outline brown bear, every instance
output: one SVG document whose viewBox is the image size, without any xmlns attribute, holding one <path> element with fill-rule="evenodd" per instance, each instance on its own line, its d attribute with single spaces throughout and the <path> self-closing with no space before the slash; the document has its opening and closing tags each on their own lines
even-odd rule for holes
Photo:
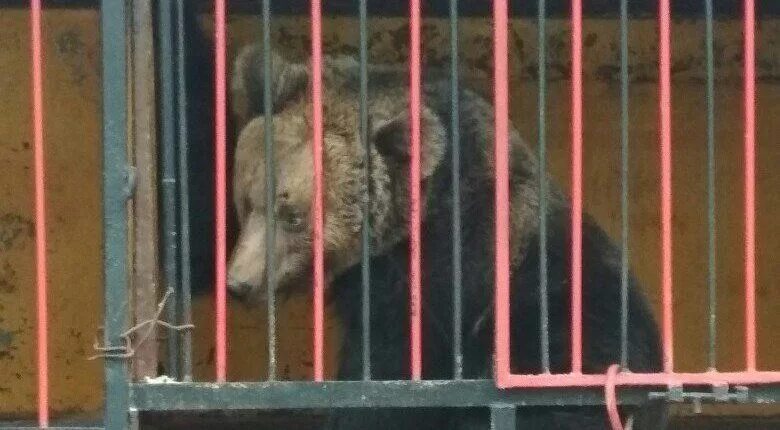
<svg viewBox="0 0 780 430">
<path fill-rule="evenodd" d="M 361 232 L 364 216 L 370 219 L 371 377 L 379 380 L 408 379 L 408 302 L 409 124 L 406 68 L 387 65 L 369 65 L 368 142 L 361 141 L 359 123 L 359 66 L 351 57 L 327 57 L 323 70 L 325 230 L 324 238 L 328 291 L 347 330 L 341 350 L 338 379 L 360 379 L 362 366 L 361 333 Z M 232 75 L 232 100 L 235 123 L 241 130 L 235 153 L 234 200 L 240 223 L 239 239 L 230 261 L 229 286 L 231 293 L 249 301 L 262 300 L 266 292 L 266 234 L 273 224 L 273 284 L 279 293 L 311 285 L 311 201 L 313 186 L 309 84 L 309 67 L 273 54 L 271 65 L 274 185 L 274 224 L 267 218 L 263 102 L 263 56 L 260 46 L 249 46 L 238 55 Z M 540 274 L 540 199 L 547 199 L 547 280 L 549 300 L 549 346 L 551 370 L 559 374 L 570 370 L 569 201 L 553 184 L 545 197 L 540 195 L 538 160 L 515 129 L 511 129 L 511 344 L 513 373 L 541 373 L 539 284 Z M 453 299 L 451 90 L 445 75 L 431 69 L 424 78 L 421 114 L 423 369 L 423 379 L 449 379 L 453 377 L 452 303 Z M 475 92 L 465 88 L 458 92 L 462 231 L 463 377 L 470 379 L 492 378 L 492 359 L 494 268 L 494 231 L 493 110 L 491 104 Z M 587 216 L 583 226 L 583 372 L 604 373 L 609 365 L 620 361 L 620 315 L 621 293 L 620 254 L 604 232 Z M 335 410 L 328 425 L 341 429 L 399 429 L 490 428 L 486 409 L 389 410 Z M 646 302 L 632 277 L 629 292 L 628 362 L 632 372 L 660 371 L 662 361 L 657 326 Z M 517 414 L 518 428 L 551 429 L 609 429 L 604 407 L 520 407 Z M 666 407 L 661 403 L 638 408 L 625 407 L 620 411 L 635 429 L 665 428 Z M 369 163 L 370 175 L 365 179 L 363 163 Z"/>
</svg>

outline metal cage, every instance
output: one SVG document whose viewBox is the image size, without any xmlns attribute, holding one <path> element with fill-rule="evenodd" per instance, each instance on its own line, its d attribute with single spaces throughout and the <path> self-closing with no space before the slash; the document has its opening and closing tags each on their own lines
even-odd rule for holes
<svg viewBox="0 0 780 430">
<path fill-rule="evenodd" d="M 167 326 L 169 373 L 176 381 L 133 382 L 130 376 L 128 323 L 131 319 L 128 258 L 128 206 L 138 179 L 128 160 L 128 133 L 129 31 L 132 1 L 101 0 L 103 126 L 103 184 L 105 321 L 102 354 L 105 360 L 105 429 L 127 429 L 137 425 L 139 412 L 308 409 L 383 407 L 487 407 L 495 429 L 514 429 L 514 408 L 530 406 L 603 405 L 613 414 L 617 404 L 639 404 L 654 396 L 672 401 L 701 400 L 763 403 L 780 401 L 780 371 L 758 370 L 756 357 L 755 234 L 755 25 L 755 0 L 744 0 L 744 102 L 745 332 L 745 370 L 736 372 L 717 372 L 715 365 L 715 320 L 709 319 L 710 370 L 699 373 L 678 373 L 674 371 L 672 344 L 672 244 L 670 0 L 659 0 L 660 151 L 662 159 L 661 182 L 661 215 L 664 372 L 644 375 L 627 371 L 629 189 L 628 184 L 628 49 L 629 1 L 620 0 L 621 193 L 622 259 L 622 361 L 606 375 L 582 374 L 581 276 L 582 172 L 582 1 L 571 1 L 572 193 L 572 373 L 549 374 L 549 333 L 542 331 L 543 375 L 513 375 L 509 368 L 509 319 L 508 62 L 508 18 L 511 12 L 507 0 L 492 1 L 493 26 L 496 187 L 495 379 L 471 380 L 462 378 L 460 272 L 460 214 L 454 210 L 452 244 L 455 254 L 453 315 L 454 363 L 452 380 L 421 380 L 422 342 L 420 335 L 420 177 L 420 168 L 421 1 L 410 0 L 410 73 L 412 157 L 411 166 L 411 237 L 411 380 L 383 381 L 371 380 L 369 328 L 368 235 L 364 219 L 363 248 L 363 381 L 328 381 L 323 376 L 323 294 L 324 287 L 322 165 L 322 73 L 321 1 L 290 3 L 290 8 L 310 6 L 312 48 L 315 175 L 314 286 L 314 375 L 311 381 L 283 381 L 275 379 L 274 297 L 269 297 L 269 380 L 261 382 L 226 382 L 226 213 L 227 209 L 226 0 L 215 0 L 216 229 L 215 234 L 216 286 L 216 353 L 214 382 L 192 382 L 191 294 L 189 280 L 190 239 L 187 155 L 187 93 L 184 50 L 184 0 L 158 2 L 161 165 L 159 186 L 162 200 L 161 246 L 165 284 L 177 286 L 167 297 L 166 318 L 179 326 Z M 48 411 L 46 281 L 42 85 L 40 0 L 31 1 L 33 60 L 38 279 L 38 308 L 39 428 L 49 428 Z M 709 314 L 715 313 L 715 222 L 713 54 L 713 0 L 702 1 L 706 17 L 708 158 Z M 538 153 L 542 174 L 546 166 L 546 87 L 545 0 L 537 1 L 539 41 L 539 125 Z M 359 18 L 361 79 L 360 134 L 367 136 L 367 0 L 357 0 L 353 6 L 335 2 L 331 7 L 357 10 Z M 435 11 L 448 14 L 452 34 L 450 72 L 452 92 L 458 94 L 458 42 L 459 10 L 480 9 L 469 2 L 436 2 Z M 265 55 L 270 55 L 271 1 L 261 0 Z M 458 178 L 458 135 L 453 136 L 453 178 Z M 460 197 L 459 182 L 455 179 L 451 193 L 457 207 Z M 543 319 L 549 306 L 545 294 L 539 294 Z M 457 98 L 452 97 L 452 112 L 458 113 Z M 265 138 L 265 149 L 272 151 L 271 138 Z M 541 292 L 546 292 L 546 279 L 541 278 Z M 267 78 L 263 89 L 270 92 L 271 84 Z M 542 214 L 542 238 L 547 227 Z M 540 211 L 544 214 L 547 206 L 543 198 Z M 542 244 L 542 266 L 547 248 Z M 451 119 L 457 131 L 457 113 Z"/>
</svg>

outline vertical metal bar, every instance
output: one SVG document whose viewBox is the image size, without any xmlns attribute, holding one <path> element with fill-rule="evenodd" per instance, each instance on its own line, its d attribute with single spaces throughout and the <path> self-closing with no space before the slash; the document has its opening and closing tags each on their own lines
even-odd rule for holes
<svg viewBox="0 0 780 430">
<path fill-rule="evenodd" d="M 546 0 L 539 0 L 537 24 L 538 28 L 538 74 L 539 84 L 538 107 L 538 123 L 539 191 L 540 198 L 539 215 L 540 230 L 539 243 L 539 276 L 540 338 L 541 364 L 544 373 L 550 373 L 549 328 L 548 279 L 547 220 L 548 188 L 546 167 L 547 163 L 546 118 L 546 96 L 547 88 L 546 73 L 547 67 L 546 44 Z"/>
<path fill-rule="evenodd" d="M 188 325 L 192 324 L 191 293 L 191 247 L 190 240 L 189 163 L 188 158 L 189 144 L 187 111 L 188 107 L 187 97 L 186 36 L 186 21 L 187 17 L 185 0 L 176 0 L 176 24 L 177 104 L 176 108 L 178 116 L 178 167 L 180 215 L 180 268 L 181 272 L 179 320 L 184 324 Z M 184 381 L 192 381 L 192 333 L 189 329 L 181 334 L 181 376 Z"/>
<path fill-rule="evenodd" d="M 140 430 L 140 411 L 136 408 L 130 408 L 128 413 L 129 419 L 129 423 L 128 430 Z"/>
<path fill-rule="evenodd" d="M 717 306 L 716 251 L 715 184 L 715 136 L 714 121 L 715 117 L 714 108 L 714 35 L 713 0 L 705 0 L 705 18 L 706 30 L 705 38 L 706 60 L 706 70 L 707 74 L 706 83 L 707 123 L 707 159 L 708 241 L 708 324 L 709 333 L 708 362 L 710 370 L 715 370 L 717 365 L 716 337 L 717 333 L 716 324 Z"/>
<path fill-rule="evenodd" d="M 215 369 L 217 382 L 226 382 L 227 361 L 226 280 L 226 210 L 227 206 L 226 195 L 226 135 L 227 131 L 226 78 L 226 0 L 215 0 L 215 138 L 216 154 L 215 173 L 216 182 L 215 199 L 215 221 L 216 226 L 215 249 L 216 321 L 216 352 Z"/>
<path fill-rule="evenodd" d="M 572 373 L 580 373 L 582 369 L 582 203 L 582 130 L 583 126 L 582 113 L 582 7 L 581 0 L 572 0 L 572 123 L 571 127 L 572 139 L 572 198 L 571 219 L 572 241 L 571 245 L 572 275 L 571 311 L 572 325 Z"/>
<path fill-rule="evenodd" d="M 370 210 L 371 158 L 371 147 L 368 136 L 368 84 L 367 61 L 368 54 L 367 7 L 367 0 L 359 0 L 359 43 L 360 83 L 360 129 L 361 137 L 364 147 L 364 178 L 366 182 L 363 211 L 362 230 L 361 271 L 362 281 L 362 352 L 363 380 L 371 380 L 370 335 Z"/>
<path fill-rule="evenodd" d="M 509 197 L 509 155 L 508 54 L 508 0 L 493 0 L 494 24 L 494 66 L 495 152 L 495 285 L 496 290 L 495 305 L 495 380 L 500 388 L 508 385 L 510 373 L 509 332 L 510 321 L 509 294 L 510 273 L 509 268 Z"/>
<path fill-rule="evenodd" d="M 411 376 L 413 380 L 420 380 L 422 375 L 421 280 L 421 233 L 420 229 L 421 219 L 420 171 L 421 157 L 420 151 L 421 141 L 420 119 L 421 99 L 421 29 L 420 0 L 410 0 L 410 54 L 409 107 L 411 143 L 410 182 L 410 214 L 409 219 L 410 241 L 410 307 L 411 329 Z"/>
<path fill-rule="evenodd" d="M 270 0 L 262 0 L 263 62 L 263 92 L 264 114 L 264 141 L 266 180 L 266 217 L 268 224 L 266 231 L 266 244 L 265 255 L 266 259 L 267 291 L 268 356 L 268 380 L 275 380 L 277 376 L 276 349 L 276 308 L 275 239 L 276 228 L 275 195 L 276 189 L 275 182 L 273 132 L 273 98 L 271 78 L 272 68 L 271 41 L 271 19 Z"/>
<path fill-rule="evenodd" d="M 744 241 L 745 263 L 745 341 L 746 367 L 748 371 L 756 371 L 756 330 L 755 275 L 755 105 L 756 101 L 755 88 L 755 7 L 754 0 L 745 0 L 744 7 L 744 123 L 744 158 L 745 191 L 744 202 L 745 222 Z"/>
<path fill-rule="evenodd" d="M 323 164 L 322 71 L 321 0 L 312 0 L 311 5 L 312 72 L 312 97 L 314 181 L 313 210 L 314 226 L 313 231 L 314 283 L 313 287 L 314 303 L 314 334 L 313 339 L 314 353 L 314 381 L 323 381 L 324 319 L 324 258 L 323 241 L 324 237 Z"/>
<path fill-rule="evenodd" d="M 664 371 L 668 373 L 673 372 L 673 319 L 672 296 L 672 180 L 671 101 L 671 81 L 670 74 L 671 52 L 671 17 L 669 0 L 659 0 L 659 104 L 661 143 L 660 141 L 661 163 L 661 211 L 662 273 L 662 301 L 663 309 L 662 322 Z"/>
<path fill-rule="evenodd" d="M 151 0 L 142 0 L 131 3 L 132 14 L 131 57 L 132 83 L 130 97 L 132 101 L 132 131 L 131 144 L 137 173 L 131 218 L 133 233 L 132 239 L 134 250 L 131 263 L 133 276 L 132 289 L 134 322 L 139 323 L 154 319 L 157 313 L 159 273 L 160 268 L 159 251 L 159 222 L 158 189 L 158 148 L 157 144 L 155 55 L 153 6 Z M 151 327 L 150 341 L 136 345 L 132 365 L 132 376 L 137 379 L 157 376 L 159 346 L 156 327 Z"/>
<path fill-rule="evenodd" d="M 105 302 L 104 342 L 106 346 L 118 347 L 124 344 L 121 336 L 128 323 L 128 297 L 127 242 L 128 236 L 126 199 L 128 195 L 127 136 L 127 114 L 126 93 L 127 89 L 126 52 L 126 3 L 121 1 L 101 0 L 103 138 L 103 243 Z M 128 429 L 129 386 L 126 361 L 122 358 L 106 357 L 104 361 L 106 402 L 104 423 L 107 430 Z"/>
<path fill-rule="evenodd" d="M 140 411 L 136 408 L 130 408 L 128 413 L 129 419 L 129 427 L 128 425 L 129 430 L 140 430 Z"/>
<path fill-rule="evenodd" d="M 166 319 L 172 324 L 177 324 L 177 294 L 179 286 L 177 213 L 176 202 L 177 197 L 175 108 L 173 33 L 173 19 L 172 2 L 168 0 L 158 2 L 160 47 L 159 55 L 161 98 L 161 132 L 162 156 L 161 161 L 163 209 L 162 213 L 163 229 L 163 252 L 165 287 L 173 291 L 166 304 Z M 167 343 L 168 375 L 175 379 L 179 378 L 179 338 L 177 330 L 169 329 Z"/>
<path fill-rule="evenodd" d="M 622 370 L 628 370 L 628 333 L 629 311 L 628 303 L 629 265 L 630 254 L 629 243 L 629 132 L 629 86 L 628 63 L 628 0 L 621 0 L 620 7 L 620 70 L 621 92 L 621 169 L 621 263 L 621 351 L 620 362 Z"/>
<path fill-rule="evenodd" d="M 516 409 L 514 405 L 494 405 L 490 407 L 490 430 L 512 430 L 516 429 Z"/>
<path fill-rule="evenodd" d="M 46 226 L 45 180 L 44 145 L 43 86 L 43 63 L 42 32 L 41 24 L 42 6 L 40 0 L 32 0 L 30 11 L 32 62 L 33 134 L 34 144 L 34 184 L 36 271 L 37 355 L 38 425 L 43 428 L 48 427 L 49 418 L 48 337 L 47 291 Z"/>
<path fill-rule="evenodd" d="M 462 330 L 462 233 L 460 171 L 461 165 L 460 156 L 459 109 L 458 44 L 458 0 L 450 0 L 450 44 L 451 61 L 450 65 L 451 97 L 452 163 L 452 226 L 453 232 L 452 236 L 453 262 L 453 339 L 454 379 L 462 379 L 463 373 Z"/>
</svg>

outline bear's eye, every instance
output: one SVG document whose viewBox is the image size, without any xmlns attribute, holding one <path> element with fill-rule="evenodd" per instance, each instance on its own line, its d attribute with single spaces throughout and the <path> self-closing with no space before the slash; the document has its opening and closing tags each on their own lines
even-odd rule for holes
<svg viewBox="0 0 780 430">
<path fill-rule="evenodd" d="M 302 219 L 299 215 L 295 214 L 290 216 L 285 220 L 287 224 L 291 227 L 295 227 L 296 228 L 301 226 L 302 224 Z"/>
<path fill-rule="evenodd" d="M 304 220 L 302 215 L 292 207 L 285 205 L 280 207 L 277 214 L 283 229 L 289 232 L 299 232 L 303 230 L 304 224 Z"/>
</svg>

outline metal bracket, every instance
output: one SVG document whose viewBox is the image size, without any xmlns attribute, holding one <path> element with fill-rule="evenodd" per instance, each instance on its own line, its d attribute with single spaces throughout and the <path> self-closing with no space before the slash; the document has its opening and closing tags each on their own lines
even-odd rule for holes
<svg viewBox="0 0 780 430">
<path fill-rule="evenodd" d="M 750 396 L 749 388 L 745 386 L 737 386 L 731 387 L 727 384 L 712 385 L 712 391 L 709 392 L 685 391 L 683 386 L 679 385 L 674 385 L 669 387 L 668 391 L 662 392 L 650 392 L 648 395 L 651 400 L 656 400 L 661 399 L 673 403 L 691 403 L 695 413 L 701 413 L 701 407 L 704 402 L 711 403 L 748 403 Z"/>
</svg>

